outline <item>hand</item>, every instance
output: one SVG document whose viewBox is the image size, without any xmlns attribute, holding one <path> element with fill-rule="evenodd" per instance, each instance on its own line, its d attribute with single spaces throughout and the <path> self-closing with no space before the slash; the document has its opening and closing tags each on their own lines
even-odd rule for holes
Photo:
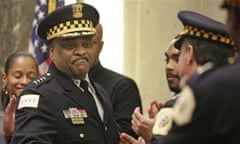
<svg viewBox="0 0 240 144">
<path fill-rule="evenodd" d="M 125 133 L 121 133 L 120 136 L 120 144 L 146 144 L 143 138 L 139 137 L 137 141 L 134 137 L 133 137 Z"/>
<path fill-rule="evenodd" d="M 2 131 L 3 137 L 4 137 L 6 141 L 10 138 L 8 137 L 11 137 L 14 130 L 15 116 L 16 99 L 16 97 L 15 96 L 11 96 L 10 100 L 6 108 L 5 113 L 3 127 L 3 133 Z"/>
<path fill-rule="evenodd" d="M 154 123 L 154 119 L 150 119 L 143 116 L 140 112 L 140 108 L 138 106 L 134 111 L 132 115 L 132 127 L 135 132 L 145 140 L 145 142 L 150 142 L 151 136 L 152 138 L 152 130 Z"/>
<path fill-rule="evenodd" d="M 150 103 L 150 108 L 149 106 L 148 112 L 149 118 L 155 118 L 156 115 L 159 111 L 163 105 L 162 103 L 155 100 Z"/>
</svg>

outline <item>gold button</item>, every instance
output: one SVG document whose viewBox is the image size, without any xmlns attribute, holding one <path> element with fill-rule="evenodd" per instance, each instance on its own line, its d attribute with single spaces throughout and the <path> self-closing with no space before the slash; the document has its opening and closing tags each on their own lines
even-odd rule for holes
<svg viewBox="0 0 240 144">
<path fill-rule="evenodd" d="M 105 131 L 107 131 L 107 126 L 105 126 Z"/>
<path fill-rule="evenodd" d="M 84 138 L 85 135 L 82 133 L 81 132 L 79 136 L 81 137 L 79 138 Z"/>
</svg>

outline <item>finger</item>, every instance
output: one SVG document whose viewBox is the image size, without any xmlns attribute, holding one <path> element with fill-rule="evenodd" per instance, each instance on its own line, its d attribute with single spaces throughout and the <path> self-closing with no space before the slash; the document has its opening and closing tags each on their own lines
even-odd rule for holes
<svg viewBox="0 0 240 144">
<path fill-rule="evenodd" d="M 145 140 L 141 137 L 139 137 L 138 140 L 139 144 L 145 144 Z"/>
<path fill-rule="evenodd" d="M 125 135 L 124 137 L 125 133 L 121 133 L 120 136 L 120 144 L 128 144 L 128 142 L 125 137 Z"/>
<path fill-rule="evenodd" d="M 124 133 L 122 134 L 121 135 L 122 139 L 123 137 L 123 141 L 124 139 L 126 143 L 127 142 L 131 144 L 135 143 L 138 141 L 136 139 L 129 135 L 125 133 Z"/>
<path fill-rule="evenodd" d="M 145 118 L 144 117 L 140 112 L 140 109 L 138 108 L 136 108 L 134 112 L 134 118 L 138 121 L 140 121 Z"/>
<path fill-rule="evenodd" d="M 135 125 L 138 123 L 139 119 L 137 118 L 137 114 L 139 111 L 139 107 L 136 107 L 132 115 L 132 124 Z"/>
<path fill-rule="evenodd" d="M 155 107 L 160 108 L 161 103 L 157 101 L 153 101 L 153 104 L 152 102 L 151 107 Z"/>
</svg>

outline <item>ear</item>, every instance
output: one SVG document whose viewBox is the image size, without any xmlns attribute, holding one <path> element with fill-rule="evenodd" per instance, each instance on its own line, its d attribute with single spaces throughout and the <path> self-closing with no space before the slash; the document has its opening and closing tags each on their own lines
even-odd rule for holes
<svg viewBox="0 0 240 144">
<path fill-rule="evenodd" d="M 188 45 L 187 48 L 188 53 L 187 64 L 193 64 L 191 63 L 196 62 L 194 51 L 194 49 L 192 45 Z"/>
<path fill-rule="evenodd" d="M 54 53 L 53 55 L 54 51 L 54 48 L 51 44 L 49 47 L 49 56 L 52 61 L 54 60 Z"/>
<path fill-rule="evenodd" d="M 101 53 L 104 43 L 104 41 L 101 41 L 99 47 L 99 53 Z"/>
<path fill-rule="evenodd" d="M 6 73 L 2 73 L 2 81 L 4 85 L 7 85 L 8 82 Z"/>
</svg>

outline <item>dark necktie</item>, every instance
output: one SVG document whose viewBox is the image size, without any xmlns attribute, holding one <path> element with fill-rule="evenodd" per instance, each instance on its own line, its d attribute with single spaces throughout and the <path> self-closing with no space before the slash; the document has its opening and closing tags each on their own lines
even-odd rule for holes
<svg viewBox="0 0 240 144">
<path fill-rule="evenodd" d="M 89 92 L 88 87 L 88 82 L 85 80 L 81 80 L 80 87 L 84 89 L 84 92 L 83 92 L 85 95 L 83 98 L 86 103 L 87 101 L 88 107 L 90 110 L 90 111 L 95 112 L 93 113 L 97 116 L 99 116 L 97 109 L 96 103 L 92 94 Z"/>
</svg>

